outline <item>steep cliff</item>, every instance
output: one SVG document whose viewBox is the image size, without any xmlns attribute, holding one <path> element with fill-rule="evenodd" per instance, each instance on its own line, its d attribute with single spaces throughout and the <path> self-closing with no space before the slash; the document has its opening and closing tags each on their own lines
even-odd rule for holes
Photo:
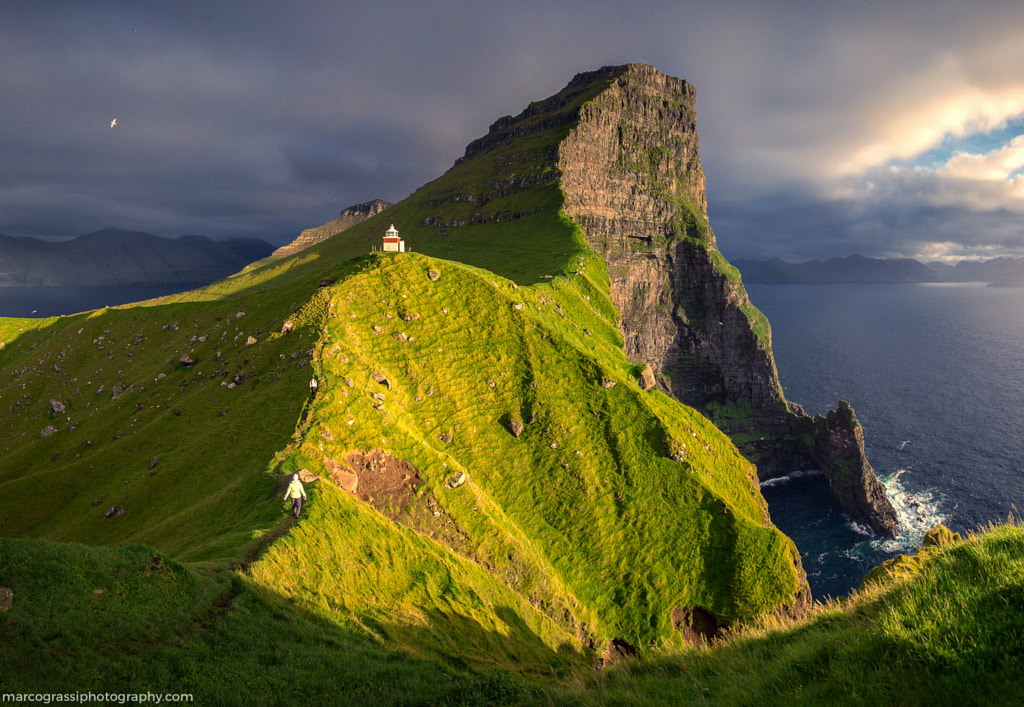
<svg viewBox="0 0 1024 707">
<path fill-rule="evenodd" d="M 627 354 L 635 362 L 652 366 L 662 388 L 680 400 L 707 412 L 757 465 L 762 479 L 813 466 L 825 470 L 842 509 L 854 520 L 867 524 L 878 534 L 891 537 L 899 531 L 897 517 L 864 454 L 862 431 L 849 407 L 843 404 L 838 413 L 813 421 L 785 400 L 772 356 L 770 324 L 750 303 L 737 271 L 720 255 L 707 220 L 707 206 L 696 125 L 694 87 L 646 65 L 625 65 L 578 75 L 569 87 L 603 83 L 608 87 L 579 109 L 575 126 L 558 147 L 558 162 L 565 199 L 564 211 L 583 227 L 588 244 L 606 260 Z M 515 131 L 514 121 L 501 126 L 505 132 Z"/>
</svg>

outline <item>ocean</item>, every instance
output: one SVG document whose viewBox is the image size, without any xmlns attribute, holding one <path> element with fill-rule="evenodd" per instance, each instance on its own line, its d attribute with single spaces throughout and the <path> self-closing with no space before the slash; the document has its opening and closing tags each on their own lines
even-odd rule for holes
<svg viewBox="0 0 1024 707">
<path fill-rule="evenodd" d="M 39 318 L 72 314 L 99 308 L 141 301 L 195 289 L 201 284 L 167 284 L 163 285 L 103 286 L 75 287 L 71 286 L 39 287 L 0 287 L 0 317 Z"/>
<path fill-rule="evenodd" d="M 1024 507 L 1024 290 L 995 288 L 972 283 L 947 285 L 750 285 L 749 298 L 771 321 L 776 362 L 786 396 L 812 414 L 824 413 L 841 399 L 849 401 L 864 429 L 867 456 L 899 513 L 903 534 L 897 541 L 878 538 L 846 521 L 830 497 L 823 475 L 799 472 L 761 485 L 775 524 L 797 543 L 815 599 L 842 596 L 857 587 L 870 569 L 896 554 L 914 552 L 927 530 L 940 522 L 961 534 L 1004 519 Z"/>
</svg>

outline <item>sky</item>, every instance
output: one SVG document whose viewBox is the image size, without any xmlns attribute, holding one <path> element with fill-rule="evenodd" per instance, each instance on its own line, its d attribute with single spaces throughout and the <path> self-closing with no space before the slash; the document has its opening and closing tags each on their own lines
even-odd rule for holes
<svg viewBox="0 0 1024 707">
<path fill-rule="evenodd" d="M 782 258 L 791 262 L 853 254 L 938 260 L 1024 255 L 1024 3 L 985 1 L 672 1 L 595 2 L 520 0 L 451 2 L 203 0 L 0 0 L 0 234 L 62 239 L 109 227 L 174 236 L 257 237 L 277 245 L 334 218 L 344 207 L 375 198 L 397 201 L 444 172 L 493 121 L 559 91 L 576 73 L 628 62 L 649 63 L 696 86 L 701 155 L 707 179 L 710 224 L 727 258 Z"/>
</svg>

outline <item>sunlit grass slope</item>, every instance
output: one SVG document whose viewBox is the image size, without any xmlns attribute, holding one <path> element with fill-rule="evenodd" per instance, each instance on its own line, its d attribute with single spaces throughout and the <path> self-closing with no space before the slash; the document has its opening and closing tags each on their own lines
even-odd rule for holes
<svg viewBox="0 0 1024 707">
<path fill-rule="evenodd" d="M 619 636 L 643 644 L 673 637 L 670 615 L 673 606 L 703 605 L 727 622 L 750 617 L 789 602 L 797 588 L 793 545 L 771 526 L 753 482 L 753 469 L 705 418 L 655 392 L 641 391 L 622 352 L 602 290 L 603 263 L 591 257 L 577 274 L 527 289 L 465 265 L 406 254 L 380 257 L 360 274 L 330 288 L 329 316 L 319 355 L 321 387 L 300 440 L 283 464 L 288 468 L 305 467 L 324 477 L 352 451 L 380 448 L 415 465 L 424 481 L 412 506 L 396 522 L 435 539 L 421 551 L 443 558 L 443 570 L 412 569 L 394 558 L 416 553 L 391 549 L 366 556 L 380 532 L 376 512 L 356 498 L 320 482 L 316 514 L 287 541 L 274 545 L 252 571 L 256 580 L 315 605 L 334 602 L 337 612 L 363 612 L 379 623 L 387 615 L 418 623 L 425 606 L 451 606 L 451 611 L 471 616 L 480 596 L 463 596 L 469 577 L 431 588 L 432 576 L 463 572 L 466 562 L 488 570 L 477 582 L 504 584 L 543 609 L 565 636 L 541 621 L 533 629 L 557 642 L 582 630 L 598 637 Z M 407 542 L 424 543 L 402 527 L 389 526 Z M 454 489 L 445 485 L 461 473 L 469 480 Z M 514 422 L 523 425 L 520 437 L 511 434 Z M 329 559 L 308 562 L 309 552 Z"/>
<path fill-rule="evenodd" d="M 1020 705 L 1024 698 L 1024 528 L 1012 522 L 987 528 L 966 540 L 926 552 L 924 560 L 912 563 L 917 571 L 902 571 L 868 584 L 848 599 L 818 608 L 810 618 L 792 625 L 768 624 L 733 638 L 710 650 L 692 650 L 654 655 L 610 671 L 594 673 L 535 695 L 531 704 L 615 705 L 627 704 L 660 705 L 699 704 L 760 705 Z"/>
</svg>

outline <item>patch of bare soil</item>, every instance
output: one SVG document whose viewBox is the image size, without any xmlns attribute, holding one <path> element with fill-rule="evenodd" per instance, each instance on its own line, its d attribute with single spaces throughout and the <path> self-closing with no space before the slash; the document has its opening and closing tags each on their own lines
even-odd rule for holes
<svg viewBox="0 0 1024 707">
<path fill-rule="evenodd" d="M 336 462 L 327 464 L 332 479 L 338 485 L 372 506 L 391 520 L 396 520 L 415 502 L 417 489 L 424 483 L 418 470 L 409 462 L 395 457 L 378 448 L 367 453 L 356 451 L 349 453 L 346 458 L 349 469 L 345 469 Z"/>
<path fill-rule="evenodd" d="M 427 536 L 453 551 L 466 556 L 472 556 L 472 548 L 468 537 L 428 489 L 419 490 L 424 483 L 419 471 L 410 462 L 395 457 L 377 448 L 369 452 L 355 451 L 348 454 L 344 464 L 329 458 L 324 461 L 332 482 L 370 505 L 387 518 Z"/>
</svg>

